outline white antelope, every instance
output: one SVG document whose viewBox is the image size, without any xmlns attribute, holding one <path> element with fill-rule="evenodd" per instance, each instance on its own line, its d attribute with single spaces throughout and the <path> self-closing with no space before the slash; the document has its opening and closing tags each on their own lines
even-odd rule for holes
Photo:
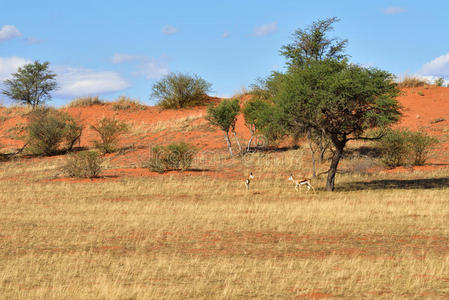
<svg viewBox="0 0 449 300">
<path fill-rule="evenodd" d="M 254 179 L 255 178 L 252 172 L 251 172 L 248 177 L 245 181 L 245 185 L 247 190 L 249 190 L 251 179 Z"/>
<path fill-rule="evenodd" d="M 307 188 L 308 189 L 307 192 L 309 192 L 311 188 L 315 193 L 315 191 L 312 185 L 311 184 L 311 179 L 309 178 L 302 178 L 298 180 L 296 180 L 294 179 L 292 173 L 288 179 L 289 181 L 293 181 L 295 184 L 295 188 L 298 193 L 300 187 L 303 185 L 305 185 Z"/>
</svg>

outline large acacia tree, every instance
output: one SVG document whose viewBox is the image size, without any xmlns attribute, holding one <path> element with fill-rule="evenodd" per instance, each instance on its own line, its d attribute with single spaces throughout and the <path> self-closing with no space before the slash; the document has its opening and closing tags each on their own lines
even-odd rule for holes
<svg viewBox="0 0 449 300">
<path fill-rule="evenodd" d="M 19 68 L 17 72 L 12 74 L 12 79 L 3 81 L 6 88 L 2 92 L 2 93 L 14 100 L 18 102 L 32 106 L 33 109 L 51 99 L 51 92 L 57 88 L 57 84 L 55 79 L 56 74 L 49 70 L 49 62 L 40 63 L 39 60 Z"/>
<path fill-rule="evenodd" d="M 364 136 L 368 129 L 385 127 L 399 120 L 401 114 L 399 104 L 395 98 L 399 92 L 391 74 L 387 72 L 373 68 L 366 68 L 349 63 L 345 60 L 326 59 L 312 62 L 302 68 L 294 68 L 284 75 L 284 82 L 283 87 L 275 97 L 276 104 L 282 108 L 291 126 L 301 128 L 309 128 L 323 133 L 332 141 L 334 152 L 328 173 L 326 189 L 330 191 L 334 190 L 336 172 L 345 147 L 350 140 L 379 138 L 376 136 Z"/>
</svg>

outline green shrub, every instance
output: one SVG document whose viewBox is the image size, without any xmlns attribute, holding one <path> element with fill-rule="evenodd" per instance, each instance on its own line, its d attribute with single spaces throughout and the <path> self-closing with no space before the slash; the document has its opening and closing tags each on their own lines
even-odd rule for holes
<svg viewBox="0 0 449 300">
<path fill-rule="evenodd" d="M 431 146 L 437 143 L 437 140 L 423 132 L 414 132 L 402 129 L 404 130 L 391 130 L 378 142 L 381 150 L 381 159 L 384 164 L 389 167 L 395 167 L 408 164 L 415 165 L 422 165 L 426 162 Z"/>
<path fill-rule="evenodd" d="M 421 131 L 416 132 L 409 132 L 407 142 L 408 142 L 408 146 L 410 150 L 410 160 L 413 165 L 423 165 L 426 161 L 431 148 L 434 145 L 439 141 L 436 138 L 432 137 Z"/>
<path fill-rule="evenodd" d="M 177 109 L 199 105 L 203 105 L 207 99 L 207 93 L 210 92 L 211 84 L 206 81 L 197 75 L 192 75 L 177 73 L 171 73 L 153 85 L 152 91 L 152 97 L 158 99 L 157 105 L 165 109 Z"/>
<path fill-rule="evenodd" d="M 125 96 L 120 96 L 116 101 L 112 103 L 112 109 L 115 110 L 145 110 L 146 106 L 141 104 L 138 100 L 132 99 Z"/>
<path fill-rule="evenodd" d="M 104 153 L 111 153 L 115 151 L 121 135 L 127 132 L 128 128 L 127 124 L 113 118 L 109 118 L 105 117 L 100 120 L 96 125 L 92 125 L 91 128 L 99 134 L 100 140 L 94 141 L 95 146 L 99 149 Z"/>
<path fill-rule="evenodd" d="M 88 178 L 93 178 L 98 177 L 102 169 L 101 165 L 103 161 L 101 157 L 97 152 L 93 151 L 84 151 L 72 155 L 68 158 L 63 170 L 69 177 Z"/>
<path fill-rule="evenodd" d="M 440 78 L 437 78 L 434 83 L 435 83 L 435 85 L 440 87 L 443 86 L 444 82 L 444 80 L 441 76 Z"/>
<path fill-rule="evenodd" d="M 89 96 L 87 97 L 81 97 L 73 100 L 66 106 L 71 107 L 86 107 L 96 105 L 103 105 L 104 103 L 104 101 L 100 100 L 98 96 L 93 97 Z"/>
<path fill-rule="evenodd" d="M 145 167 L 149 168 L 150 170 L 155 172 L 162 173 L 172 170 L 177 170 L 184 171 L 188 169 L 191 165 L 194 157 L 197 151 L 193 146 L 184 142 L 179 142 L 177 143 L 173 143 L 167 146 L 156 146 L 151 148 L 151 158 L 145 163 Z"/>
<path fill-rule="evenodd" d="M 83 128 L 76 120 L 66 113 L 49 108 L 37 108 L 29 114 L 28 124 L 26 128 L 28 136 L 28 146 L 27 148 L 31 153 L 39 155 L 51 155 L 63 151 L 69 151 L 80 138 Z"/>
</svg>

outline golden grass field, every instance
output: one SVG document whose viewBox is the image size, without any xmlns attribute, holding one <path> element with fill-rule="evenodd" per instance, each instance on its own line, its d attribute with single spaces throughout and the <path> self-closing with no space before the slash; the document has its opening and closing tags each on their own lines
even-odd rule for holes
<svg viewBox="0 0 449 300">
<path fill-rule="evenodd" d="M 221 162 L 226 166 L 214 166 L 214 172 L 201 171 L 184 174 L 172 173 L 162 176 L 135 177 L 130 176 L 108 177 L 92 181 L 58 180 L 64 157 L 48 159 L 22 159 L 0 163 L 0 299 L 244 299 L 315 299 L 320 298 L 365 299 L 449 299 L 449 173 L 447 169 L 427 172 L 382 173 L 359 175 L 354 173 L 338 174 L 335 193 L 323 192 L 324 178 L 313 181 L 317 193 L 296 192 L 291 182 L 286 181 L 288 173 L 302 167 L 302 149 L 283 153 L 251 155 L 243 161 L 233 160 Z M 251 169 L 256 176 L 248 193 L 244 187 L 243 180 Z M 237 174 L 226 173 L 228 169 L 237 170 Z"/>
</svg>

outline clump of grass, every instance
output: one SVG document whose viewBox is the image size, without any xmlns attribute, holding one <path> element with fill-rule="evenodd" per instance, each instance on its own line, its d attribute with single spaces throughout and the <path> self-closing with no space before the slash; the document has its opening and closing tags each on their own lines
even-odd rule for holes
<svg viewBox="0 0 449 300">
<path fill-rule="evenodd" d="M 104 101 L 100 99 L 99 98 L 98 96 L 94 96 L 94 97 L 89 96 L 87 97 L 83 97 L 77 98 L 71 101 L 67 106 L 68 107 L 87 107 L 95 105 L 103 105 L 104 103 Z"/>
<path fill-rule="evenodd" d="M 93 151 L 83 151 L 76 154 L 73 154 L 68 158 L 66 163 L 63 167 L 63 172 L 67 174 L 69 177 L 86 178 L 93 178 L 98 177 L 102 170 L 102 164 L 103 160 L 97 152 Z"/>
<path fill-rule="evenodd" d="M 423 92 L 419 91 L 417 94 L 420 96 L 424 96 L 425 94 Z"/>
<path fill-rule="evenodd" d="M 122 95 L 117 100 L 112 103 L 112 109 L 115 110 L 145 110 L 146 106 L 140 103 L 139 100 L 130 98 Z"/>
<path fill-rule="evenodd" d="M 427 81 L 416 77 L 410 76 L 405 76 L 399 83 L 398 85 L 401 87 L 421 87 L 429 84 Z"/>
</svg>

